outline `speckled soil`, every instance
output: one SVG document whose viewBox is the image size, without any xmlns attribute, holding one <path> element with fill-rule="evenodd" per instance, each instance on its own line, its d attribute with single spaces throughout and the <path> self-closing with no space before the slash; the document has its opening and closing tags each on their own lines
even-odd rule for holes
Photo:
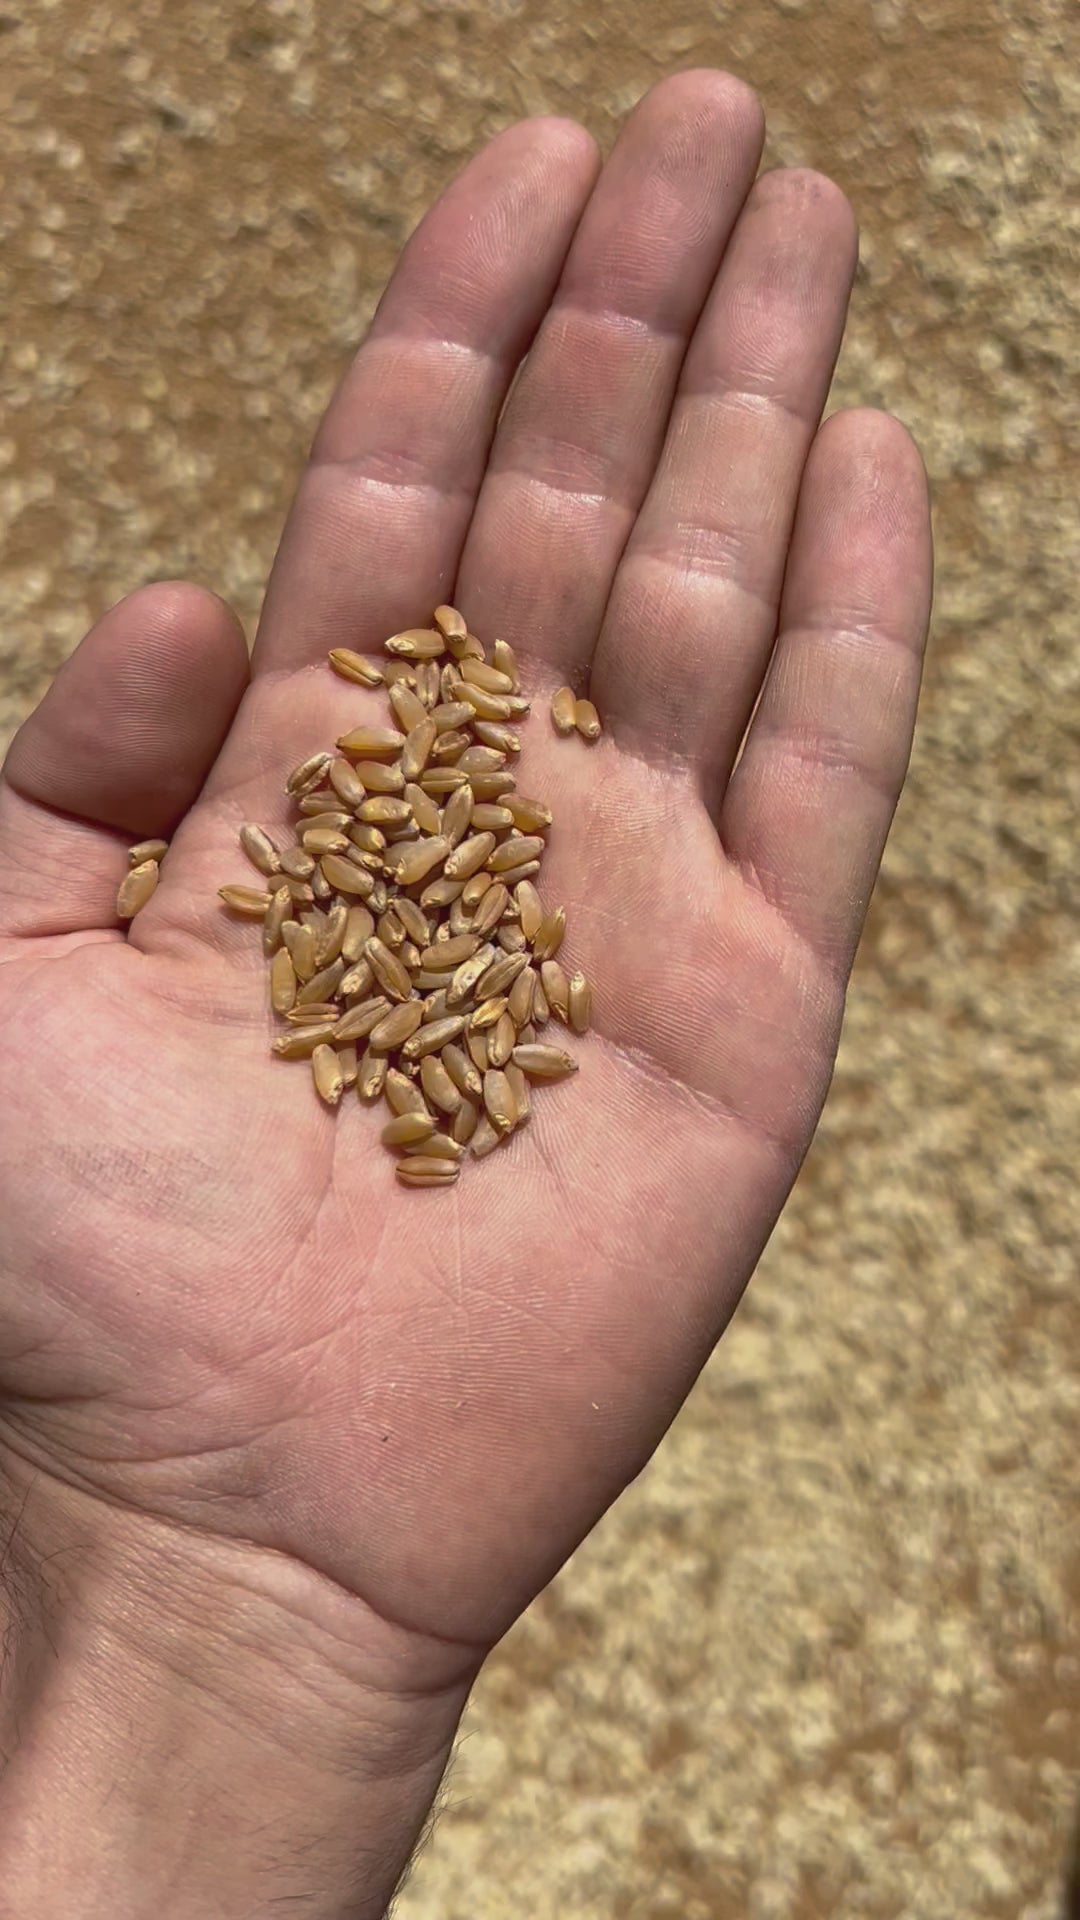
<svg viewBox="0 0 1080 1920">
<path fill-rule="evenodd" d="M 251 626 L 296 469 L 324 400 L 405 235 L 431 196 L 480 138 L 526 111 L 570 111 L 608 143 L 621 112 L 660 73 L 693 63 L 728 64 L 760 88 L 771 116 L 770 159 L 822 165 L 846 187 L 863 221 L 862 266 L 835 398 L 891 406 L 920 438 L 935 486 L 939 573 L 935 631 L 915 759 L 855 979 L 837 1076 L 819 1138 L 749 1298 L 654 1464 L 500 1651 L 478 1689 L 436 1836 L 400 1905 L 405 1920 L 957 1920 L 1058 1920 L 1063 1904 L 1080 1757 L 1080 1538 L 1075 1507 L 1080 1385 L 1076 803 L 1080 786 L 1078 189 L 1080 185 L 1080 30 L 1066 0 L 623 0 L 619 6 L 288 0 L 3 0 L 0 6 L 0 604 L 0 728 L 8 733 L 94 615 L 139 580 L 186 573 L 231 597 Z"/>
</svg>

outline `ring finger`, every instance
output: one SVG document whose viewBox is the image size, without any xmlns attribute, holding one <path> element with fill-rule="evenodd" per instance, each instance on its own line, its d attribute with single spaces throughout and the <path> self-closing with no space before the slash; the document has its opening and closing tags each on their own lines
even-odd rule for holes
<svg viewBox="0 0 1080 1920">
<path fill-rule="evenodd" d="M 703 781 L 710 806 L 715 808 L 749 718 L 774 639 L 778 604 L 802 471 L 825 402 L 842 333 L 858 246 L 850 204 L 831 181 L 813 172 L 782 170 L 762 176 L 747 201 L 686 360 L 663 453 L 620 567 L 593 664 L 592 693 L 616 736 L 644 756 L 688 761 Z"/>
</svg>

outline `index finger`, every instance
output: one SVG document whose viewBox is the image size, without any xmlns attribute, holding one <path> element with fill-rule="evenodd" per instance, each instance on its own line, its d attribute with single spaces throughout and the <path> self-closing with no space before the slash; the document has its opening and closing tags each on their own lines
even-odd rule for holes
<svg viewBox="0 0 1080 1920">
<path fill-rule="evenodd" d="M 492 141 L 465 169 L 420 224 L 404 250 L 366 338 L 326 411 L 293 503 L 272 572 L 253 658 L 254 673 L 288 670 L 317 660 L 335 645 L 368 650 L 398 628 L 414 625 L 448 597 L 503 399 L 547 307 L 599 167 L 595 142 L 571 120 L 540 119 L 519 123 Z"/>
</svg>

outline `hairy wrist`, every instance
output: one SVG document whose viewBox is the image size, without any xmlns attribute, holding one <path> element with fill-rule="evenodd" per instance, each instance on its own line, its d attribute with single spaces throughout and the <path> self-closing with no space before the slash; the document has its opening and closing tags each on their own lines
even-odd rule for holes
<svg viewBox="0 0 1080 1920">
<path fill-rule="evenodd" d="M 192 1535 L 5 1469 L 0 1478 L 0 1601 L 5 1611 L 0 1693 L 0 1879 L 10 1920 L 48 1920 L 77 1910 L 84 1920 L 142 1920 L 151 1910 L 168 1920 L 248 1918 L 279 1903 L 306 1920 L 374 1920 L 383 1914 L 430 1813 L 476 1664 L 371 1618 L 357 1601 L 279 1555 Z"/>
</svg>

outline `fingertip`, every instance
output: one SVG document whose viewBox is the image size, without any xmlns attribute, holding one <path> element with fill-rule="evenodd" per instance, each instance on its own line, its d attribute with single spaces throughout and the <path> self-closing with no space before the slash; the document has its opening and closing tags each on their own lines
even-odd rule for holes
<svg viewBox="0 0 1080 1920">
<path fill-rule="evenodd" d="M 144 665 L 158 680 L 176 673 L 185 676 L 205 660 L 210 664 L 220 685 L 226 690 L 230 677 L 242 691 L 248 676 L 249 649 L 240 618 L 223 598 L 208 588 L 178 578 L 147 583 L 120 598 L 91 630 L 103 653 L 123 655 L 130 666 Z M 137 649 L 132 645 L 137 635 L 140 643 Z"/>
<path fill-rule="evenodd" d="M 248 683 L 248 652 L 241 624 L 221 597 L 193 583 L 171 580 L 142 586 L 108 609 L 65 663 L 41 703 L 16 734 L 4 766 L 5 779 L 28 800 L 102 825 L 144 835 L 170 831 L 195 798 L 227 732 Z"/>
<path fill-rule="evenodd" d="M 854 531 L 872 540 L 875 532 L 891 544 L 908 545 L 928 567 L 931 536 L 930 484 L 923 456 L 909 429 L 892 413 L 870 407 L 852 407 L 834 411 L 819 429 L 807 465 L 803 492 L 816 493 L 823 505 L 822 518 L 829 524 L 843 522 L 845 540 L 851 540 Z"/>
<path fill-rule="evenodd" d="M 598 174 L 602 161 L 600 149 L 594 136 L 584 125 L 569 116 L 539 115 L 524 119 L 509 131 L 518 133 L 542 146 L 554 157 L 561 158 L 567 165 L 576 165 L 581 172 L 587 174 Z"/>
<path fill-rule="evenodd" d="M 703 67 L 689 67 L 665 76 L 643 95 L 634 112 L 659 113 L 665 118 L 679 117 L 716 122 L 736 133 L 742 141 L 760 151 L 765 138 L 765 112 L 760 96 L 751 84 L 726 69 Z"/>
</svg>

